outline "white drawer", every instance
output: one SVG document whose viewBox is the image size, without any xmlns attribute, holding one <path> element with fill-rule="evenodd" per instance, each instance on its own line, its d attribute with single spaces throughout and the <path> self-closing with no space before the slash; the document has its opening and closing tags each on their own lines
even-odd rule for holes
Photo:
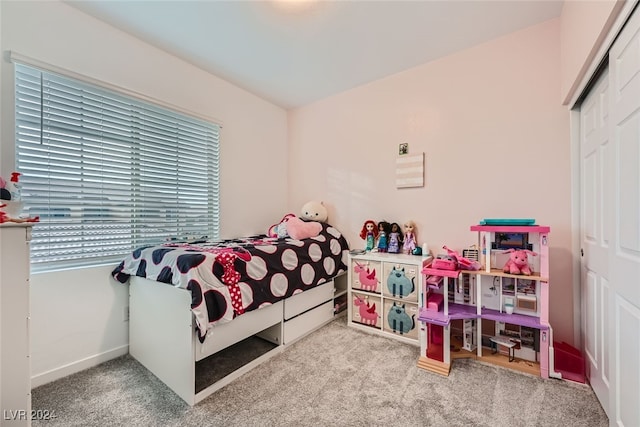
<svg viewBox="0 0 640 427">
<path fill-rule="evenodd" d="M 329 301 L 320 306 L 301 315 L 283 323 L 284 327 L 283 340 L 285 345 L 294 341 L 298 338 L 305 335 L 315 329 L 333 319 L 334 311 L 333 301 Z"/>
<path fill-rule="evenodd" d="M 284 320 L 291 319 L 291 318 L 310 309 L 333 299 L 334 291 L 334 285 L 333 281 L 331 281 L 311 289 L 292 296 L 284 300 Z"/>
</svg>

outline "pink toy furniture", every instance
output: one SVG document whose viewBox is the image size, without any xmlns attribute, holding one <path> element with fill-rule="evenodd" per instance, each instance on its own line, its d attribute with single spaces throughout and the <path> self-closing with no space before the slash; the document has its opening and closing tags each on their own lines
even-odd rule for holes
<svg viewBox="0 0 640 427">
<path fill-rule="evenodd" d="M 443 309 L 443 305 L 444 299 L 442 294 L 436 293 L 430 293 L 427 300 L 427 310 L 432 311 L 440 311 Z"/>
<path fill-rule="evenodd" d="M 562 374 L 562 378 L 576 382 L 582 383 L 586 383 L 585 370 L 585 360 L 580 350 L 579 350 L 563 341 L 561 342 L 554 342 L 555 369 Z"/>
</svg>

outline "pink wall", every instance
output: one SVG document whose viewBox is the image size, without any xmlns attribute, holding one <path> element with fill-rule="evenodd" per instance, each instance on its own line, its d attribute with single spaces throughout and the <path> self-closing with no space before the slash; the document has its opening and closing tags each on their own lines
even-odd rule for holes
<svg viewBox="0 0 640 427">
<path fill-rule="evenodd" d="M 569 0 L 564 2 L 561 17 L 561 92 L 563 103 L 568 103 L 574 94 L 580 81 L 584 76 L 591 61 L 595 56 L 603 40 L 626 0 L 611 0 L 583 1 Z"/>
<path fill-rule="evenodd" d="M 417 224 L 419 244 L 425 241 L 435 250 L 445 244 L 460 249 L 474 243 L 476 236 L 468 228 L 483 218 L 514 217 L 536 218 L 538 224 L 551 226 L 551 322 L 557 338 L 573 343 L 572 278 L 571 244 L 569 113 L 559 102 L 560 72 L 560 20 L 555 19 L 312 104 L 289 112 L 289 208 L 296 210 L 308 199 L 323 199 L 329 206 L 330 221 L 347 235 L 353 247 L 364 247 L 357 233 L 366 219 L 403 222 L 412 218 Z M 408 142 L 410 154 L 425 152 L 425 187 L 416 189 L 395 189 L 395 161 L 400 142 Z"/>
</svg>

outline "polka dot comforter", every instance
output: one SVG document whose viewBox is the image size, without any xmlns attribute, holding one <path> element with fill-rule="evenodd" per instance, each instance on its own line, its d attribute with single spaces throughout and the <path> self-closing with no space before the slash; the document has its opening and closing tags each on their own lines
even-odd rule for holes
<svg viewBox="0 0 640 427">
<path fill-rule="evenodd" d="M 187 243 L 171 242 L 156 246 L 139 248 L 125 258 L 112 273 L 113 277 L 121 283 L 126 283 L 130 276 L 138 276 L 186 289 L 191 292 L 192 300 L 191 308 L 195 316 L 199 338 L 203 342 L 209 329 L 216 324 L 225 323 L 249 311 L 255 310 L 311 288 L 330 280 L 337 275 L 347 271 L 348 243 L 342 234 L 329 224 L 324 224 L 321 233 L 316 237 L 300 240 L 289 238 L 272 238 L 262 235 L 238 239 Z"/>
</svg>

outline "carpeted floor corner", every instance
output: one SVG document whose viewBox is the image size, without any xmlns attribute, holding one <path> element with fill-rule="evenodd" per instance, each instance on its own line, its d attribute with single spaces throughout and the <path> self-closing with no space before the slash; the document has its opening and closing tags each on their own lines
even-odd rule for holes
<svg viewBox="0 0 640 427">
<path fill-rule="evenodd" d="M 54 411 L 57 418 L 47 421 L 34 421 L 33 426 L 363 426 L 575 426 L 596 427 L 609 425 L 607 417 L 589 386 L 555 379 L 545 379 L 470 360 L 456 360 L 448 378 L 416 368 L 419 348 L 349 328 L 343 316 L 306 337 L 193 407 L 188 405 L 130 356 L 125 356 L 32 390 L 33 409 Z"/>
</svg>

